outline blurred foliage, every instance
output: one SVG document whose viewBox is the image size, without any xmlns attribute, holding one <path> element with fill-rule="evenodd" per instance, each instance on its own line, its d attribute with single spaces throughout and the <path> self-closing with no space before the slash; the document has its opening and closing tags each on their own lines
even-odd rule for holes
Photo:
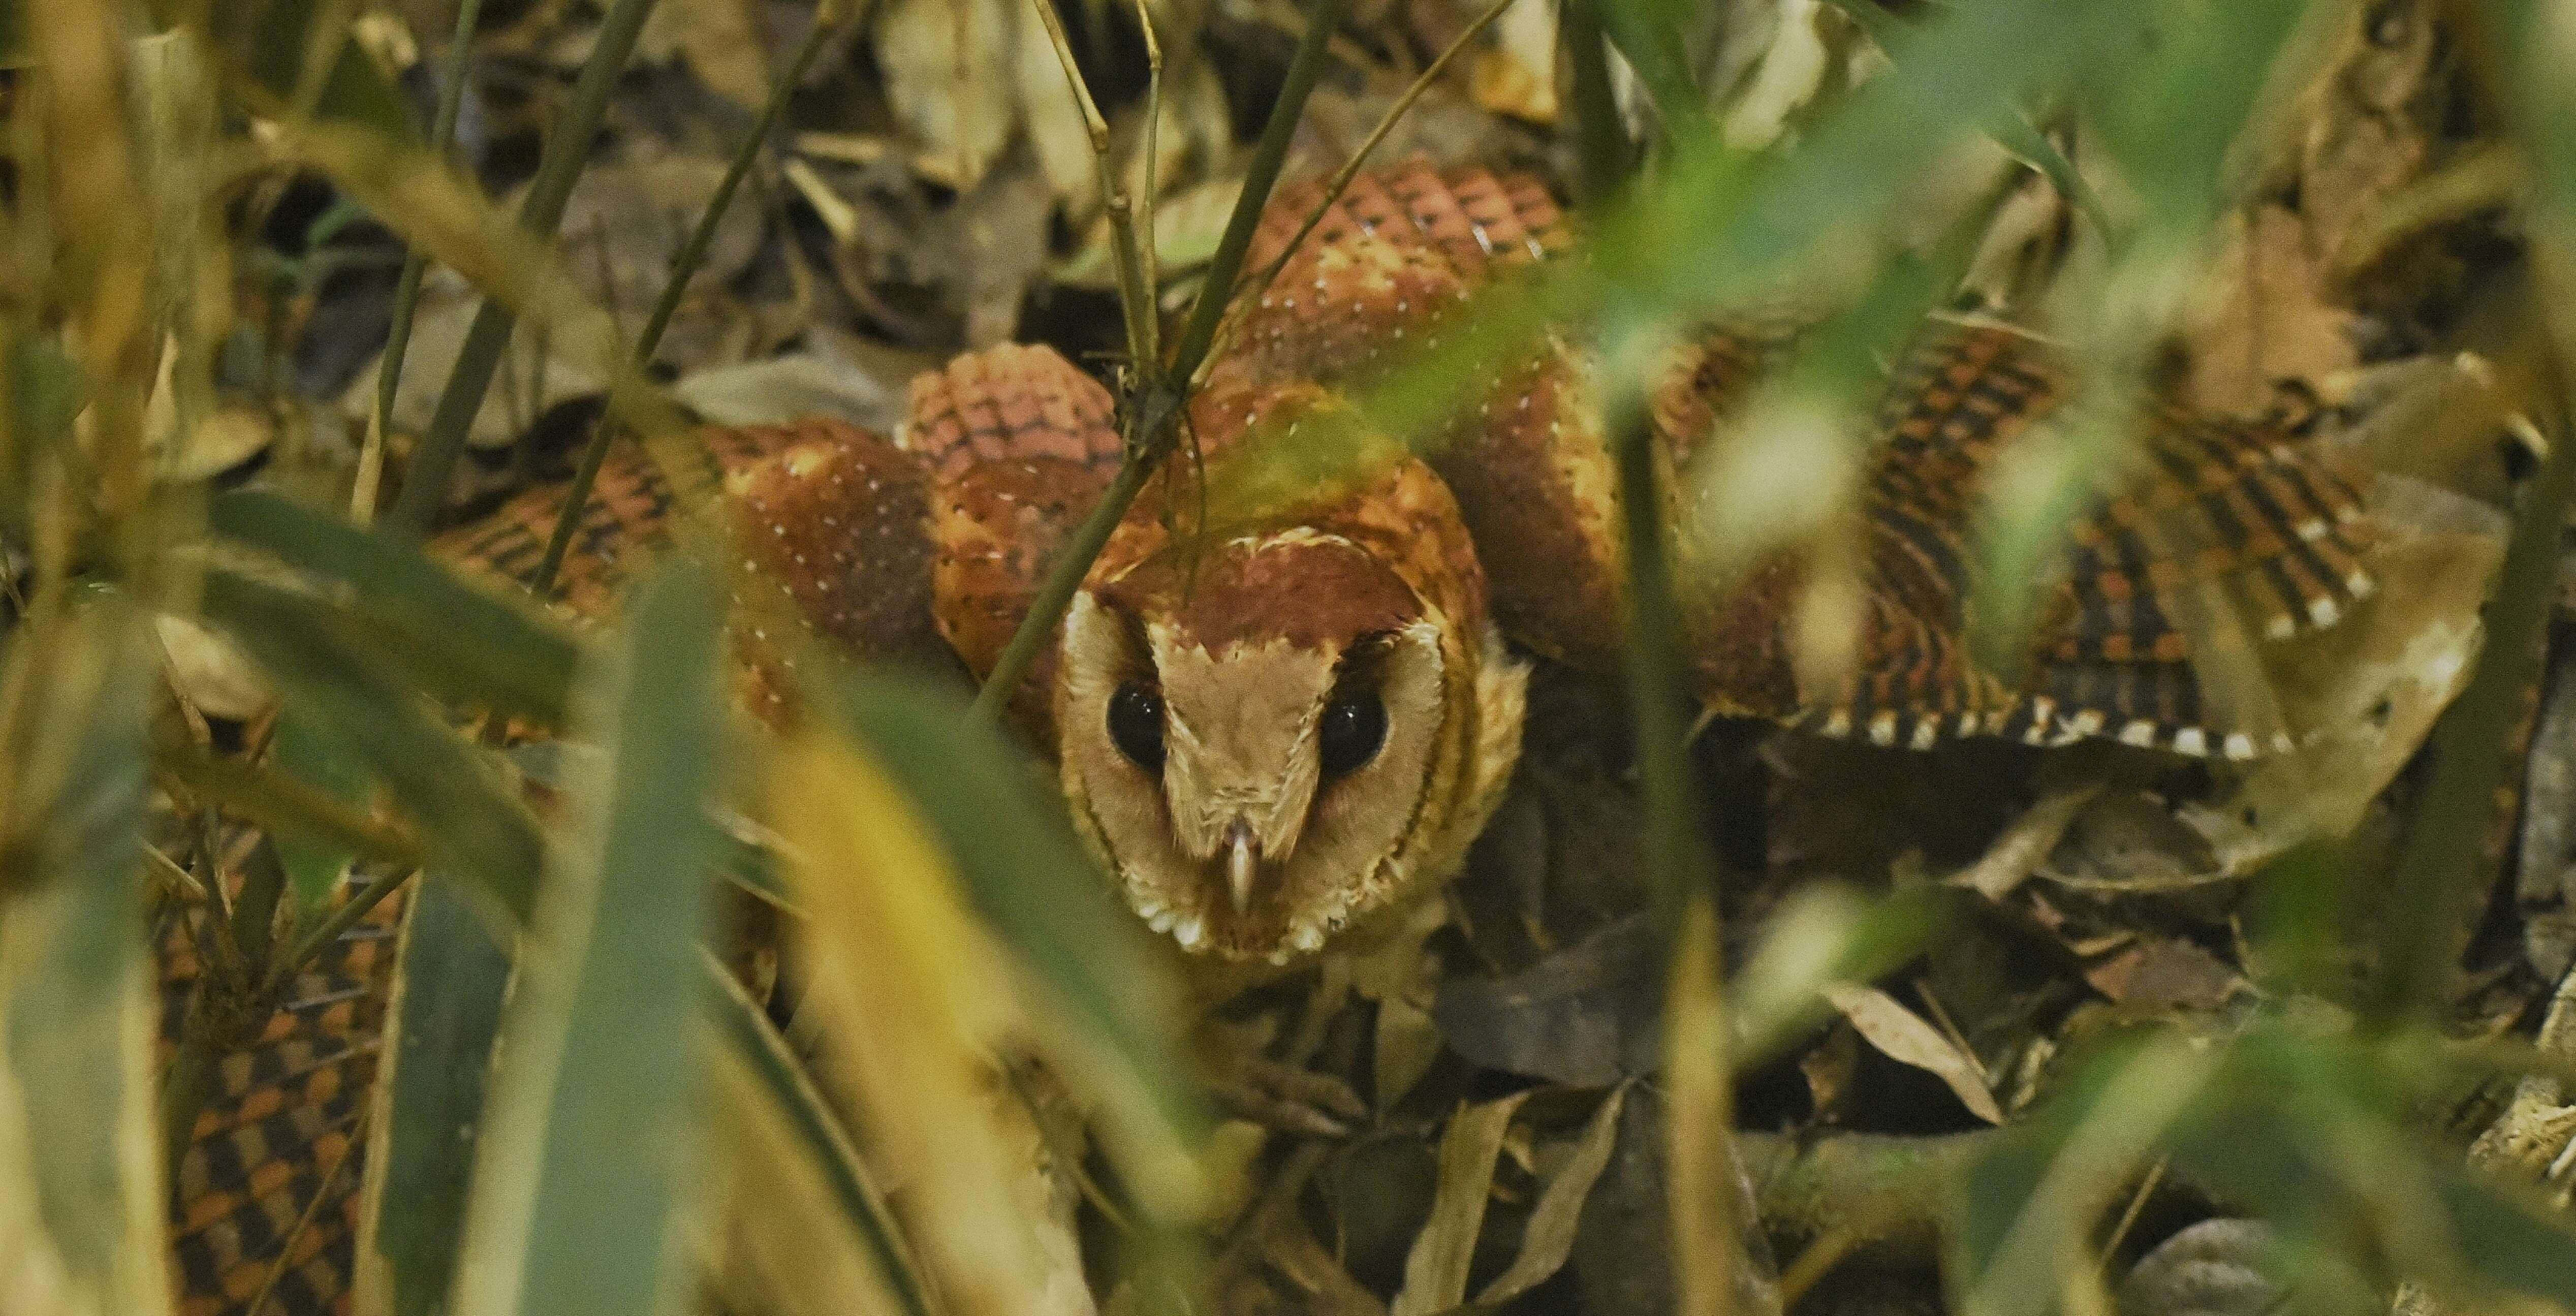
<svg viewBox="0 0 2576 1316">
<path fill-rule="evenodd" d="M 1795 1302 L 1840 1253 L 1781 1279 L 1766 1236 L 1799 1237 L 1787 1192 L 1839 1165 L 1834 1146 L 1747 1173 L 1763 1142 L 1734 1138 L 1735 1079 L 1793 1068 L 1814 1093 L 1850 1092 L 1865 1043 L 1962 1100 L 1956 1128 L 1814 1247 L 1890 1242 L 1928 1218 L 1953 1308 L 1970 1313 L 2116 1310 L 2105 1272 L 2159 1182 L 2271 1226 L 2274 1273 L 2318 1311 L 2382 1305 L 2404 1284 L 2473 1310 L 2576 1309 L 2567 1209 L 2423 1130 L 2466 1066 L 2443 1031 L 2480 882 L 2466 873 L 2547 635 L 2576 460 L 2560 414 L 2576 182 L 2570 5 L 2421 5 L 2516 164 L 2514 243 L 2538 290 L 2541 461 L 2484 624 L 2490 645 L 2425 774 L 2383 943 L 2388 998 L 2355 1017 L 2319 981 L 2343 911 L 2320 895 L 2360 853 L 2307 849 L 2263 876 L 2297 991 L 2170 1012 L 2033 994 L 1992 1006 L 2029 1044 L 2002 1073 L 1921 985 L 1991 923 L 2094 917 L 2088 893 L 2006 905 L 2092 796 L 2072 797 L 2014 870 L 1935 884 L 1918 849 L 1896 880 L 1718 897 L 1680 679 L 1676 609 L 1734 581 L 1667 577 L 1700 552 L 1636 517 L 1631 685 L 1646 857 L 1620 977 L 1579 980 L 1566 1008 L 1665 1032 L 1556 1083 L 1465 1060 L 1423 938 L 1323 970 L 1276 1014 L 1214 1019 L 1081 853 L 1045 769 L 994 718 L 1113 522 L 1169 453 L 1272 180 L 1341 163 L 1300 131 L 1377 65 L 1409 71 L 1486 7 L 1066 4 L 1052 32 L 1016 5 L 680 3 L 508 6 L 483 18 L 496 58 L 431 59 L 452 7 L 339 3 L 0 4 L 10 171 L 0 197 L 0 578 L 0 1311 L 169 1311 L 164 1205 L 204 1087 L 376 901 L 407 901 L 377 1084 L 366 1100 L 362 1310 L 1059 1312 L 1259 1308 L 1251 1284 L 1343 1311 L 1548 1310 L 1616 1283 L 1582 1264 L 1602 1185 L 1655 1175 L 1642 1237 L 1688 1311 Z M 1314 424 L 1204 472 L 1207 525 L 1270 514 L 1443 440 L 1463 399 L 1554 341 L 1588 345 L 1632 508 L 1737 479 L 1737 470 L 1655 470 L 1644 415 L 1667 349 L 1718 320 L 1795 301 L 1817 324 L 1746 409 L 1744 471 L 1791 469 L 1814 487 L 1729 494 L 1786 511 L 1704 527 L 1709 561 L 1738 564 L 1846 534 L 1880 363 L 1968 282 L 2017 196 L 2047 195 L 2067 247 L 2052 331 L 2080 350 L 2080 422 L 2014 456 L 1981 533 L 1996 652 L 2022 637 L 2046 554 L 2128 448 L 2144 376 L 2274 156 L 2329 50 L 2386 5 L 1992 0 L 1938 4 L 1575 1 L 1564 23 L 1499 20 L 1448 100 L 1563 176 L 1593 178 L 1580 254 L 1491 283 L 1424 349 L 1392 362 Z M 807 655 L 793 724 L 767 724 L 729 700 L 729 531 L 706 454 L 653 368 L 666 335 L 822 352 L 845 319 L 919 352 L 993 340 L 1024 316 L 1054 232 L 1093 233 L 1125 301 L 1050 308 L 1070 345 L 1119 356 L 1128 468 L 976 712 L 963 689 L 857 655 Z M 673 491 L 672 543 L 598 633 L 467 576 L 420 540 L 474 473 L 477 416 L 576 367 L 598 400 L 584 468 L 631 434 Z M 562 231 L 601 143 L 649 117 L 617 99 L 681 66 L 718 97 L 728 170 L 691 214 L 641 336 Z M 335 464 L 288 367 L 331 346 L 329 253 L 373 242 L 405 286 L 384 385 Z M 717 282 L 793 288 L 732 326 L 687 325 L 689 292 L 740 180 L 784 220 Z M 428 261 L 460 277 L 427 423 L 396 435 L 397 379 Z M 1415 1158 L 1401 1247 L 1374 1262 L 1315 1234 L 1311 1198 L 1358 1217 L 1405 1208 L 1363 1175 L 1371 1149 Z M 512 167 L 423 128 L 425 102 L 538 124 Z M 154 1119 L 153 948 L 200 962 L 199 998 L 176 1019 Z M 201 623 L 216 666 L 260 694 L 246 717 L 206 706 L 160 621 Z M 1501 916 L 1541 945 L 1479 967 L 1535 973 L 1613 933 Z M 2211 956 L 2151 925 L 2065 955 L 2106 998 L 2101 947 Z M 190 468 L 225 422 L 264 434 L 262 472 Z M 1151 219 L 1186 186 L 1238 189 L 1183 243 Z M 564 771 L 534 782 L 505 743 L 561 736 Z M 1214 1120 L 1205 1087 L 1232 1078 L 1279 1089 L 1227 1098 L 1268 1118 Z M 500 69 L 542 91 L 460 98 L 455 80 Z M 1309 1060 L 1329 1053 L 1378 1089 L 1375 1108 Z M 1231 55 L 1277 74 L 1232 106 Z M 794 108 L 864 75 L 867 104 Z M 1501 990 L 1469 1005 L 1499 1012 L 1564 1004 Z M 1228 1075 L 1224 1028 L 1259 1037 Z M 2565 1078 L 2546 1041 L 2515 1061 Z"/>
</svg>

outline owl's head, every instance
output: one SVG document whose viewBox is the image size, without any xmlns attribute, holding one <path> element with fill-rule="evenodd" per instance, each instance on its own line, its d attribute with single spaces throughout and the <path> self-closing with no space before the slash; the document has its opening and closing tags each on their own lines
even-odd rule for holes
<svg viewBox="0 0 2576 1316">
<path fill-rule="evenodd" d="M 1055 719 L 1067 797 L 1137 913 L 1191 952 L 1286 963 L 1453 874 L 1496 801 L 1518 748 L 1524 668 L 1506 653 L 1485 614 L 1482 579 L 1445 489 L 1419 466 L 1390 475 L 1332 510 L 1200 547 L 1190 562 L 1149 523 L 1130 522 L 1070 609 L 1059 655 Z"/>
</svg>

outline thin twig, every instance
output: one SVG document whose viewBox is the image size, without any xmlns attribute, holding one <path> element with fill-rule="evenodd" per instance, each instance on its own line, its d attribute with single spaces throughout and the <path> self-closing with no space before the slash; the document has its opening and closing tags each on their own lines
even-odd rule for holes
<svg viewBox="0 0 2576 1316">
<path fill-rule="evenodd" d="M 428 261 L 427 254 L 415 247 L 407 253 L 396 287 L 388 338 L 379 366 L 376 398 L 352 496 L 352 520 L 363 526 L 372 521 L 380 482 L 384 447 Z M 482 0 L 460 0 L 433 124 L 430 146 L 431 155 L 444 159 L 453 146 Z"/>
<path fill-rule="evenodd" d="M 2100 1267 L 2106 1268 L 2135 1226 L 2151 1196 L 2161 1185 L 2170 1165 L 2170 1156 L 2161 1156 L 2149 1169 L 2135 1188 L 2121 1217 L 2100 1247 L 2098 1260 Z"/>
<path fill-rule="evenodd" d="M 1160 181 L 1159 129 L 1162 112 L 1163 56 L 1147 0 L 1133 0 L 1146 52 L 1148 73 L 1142 165 L 1144 185 L 1136 195 L 1136 219 L 1141 238 L 1137 254 L 1142 266 L 1142 282 L 1151 300 L 1146 320 L 1158 324 L 1161 292 L 1155 204 Z"/>
<path fill-rule="evenodd" d="M 612 94 L 655 0 L 611 0 L 569 99 L 545 133 L 545 149 L 516 219 L 523 232 L 552 240 Z M 486 296 L 472 320 L 454 366 L 387 520 L 391 529 L 410 537 L 423 533 L 445 501 L 454 470 L 511 335 L 516 316 L 498 300 Z"/>
<path fill-rule="evenodd" d="M 1159 357 L 1156 341 L 1158 325 L 1153 289 L 1145 280 L 1145 259 L 1140 248 L 1133 203 L 1120 182 L 1112 159 L 1109 129 L 1077 65 L 1060 17 L 1052 0 L 1030 0 L 1047 33 L 1083 119 L 1111 233 L 1111 253 L 1118 282 L 1131 370 L 1139 373 L 1140 384 L 1149 390 L 1156 382 L 1152 372 Z"/>
<path fill-rule="evenodd" d="M 1781 1275 L 1779 1288 L 1783 1308 L 1793 1308 L 1828 1274 L 1846 1257 L 1866 1243 L 1875 1241 L 1867 1231 L 1847 1225 L 1837 1225 L 1805 1247 Z"/>
<path fill-rule="evenodd" d="M 836 29 L 818 14 L 817 21 L 774 83 L 769 96 L 690 233 L 674 257 L 666 283 L 631 351 L 629 370 L 638 375 L 647 370 L 684 296 L 689 282 L 711 246 L 721 220 L 784 111 L 793 91 Z M 597 423 L 581 457 L 538 566 L 528 581 L 529 592 L 541 600 L 549 597 L 617 429 L 605 415 Z"/>
<path fill-rule="evenodd" d="M 267 980 L 271 989 L 314 963 L 321 954 L 386 898 L 406 884 L 420 870 L 407 867 L 373 879 L 347 898 L 319 923 L 296 940 L 288 952 L 277 960 Z"/>
<path fill-rule="evenodd" d="M 970 716 L 990 722 L 998 717 L 1061 620 L 1084 576 L 1135 498 L 1176 444 L 1187 400 L 1171 381 L 1189 379 L 1210 349 L 1234 283 L 1240 275 L 1261 210 L 1282 169 L 1297 121 L 1319 75 L 1325 48 L 1348 8 L 1349 0 L 1319 0 L 1246 173 L 1245 182 L 1183 330 L 1158 377 L 1159 385 L 1125 398 L 1126 458 L 1108 491 L 1049 568 L 1030 607 L 977 694 Z"/>
</svg>

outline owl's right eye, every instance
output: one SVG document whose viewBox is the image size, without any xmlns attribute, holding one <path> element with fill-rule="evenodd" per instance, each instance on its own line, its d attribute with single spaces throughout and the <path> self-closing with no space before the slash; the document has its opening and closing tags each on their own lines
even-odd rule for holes
<svg viewBox="0 0 2576 1316">
<path fill-rule="evenodd" d="M 1107 704 L 1106 727 L 1111 739 L 1123 755 L 1145 770 L 1159 773 L 1165 759 L 1163 702 L 1157 688 L 1148 682 L 1132 680 L 1120 684 Z"/>
</svg>

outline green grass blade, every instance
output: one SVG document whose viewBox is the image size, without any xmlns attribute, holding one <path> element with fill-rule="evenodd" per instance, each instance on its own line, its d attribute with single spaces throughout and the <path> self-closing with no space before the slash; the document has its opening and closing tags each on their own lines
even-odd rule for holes
<svg viewBox="0 0 2576 1316">
<path fill-rule="evenodd" d="M 1667 135 L 1685 138 L 1703 137 L 1713 127 L 1703 90 L 1697 85 L 1683 40 L 1683 24 L 1691 18 L 1694 6 L 1663 0 L 1610 0 L 1594 5 L 1609 40 L 1627 60 L 1660 113 Z"/>
<path fill-rule="evenodd" d="M 613 92 L 653 5 L 653 0 L 610 0 L 576 84 L 549 126 L 537 171 L 522 200 L 517 223 L 528 233 L 551 235 L 557 228 Z M 434 410 L 433 417 L 387 516 L 391 526 L 404 534 L 422 533 L 445 501 L 456 462 L 512 334 L 517 317 L 498 299 L 488 298 L 478 309 Z"/>
<path fill-rule="evenodd" d="M 2516 1190 L 2448 1166 L 2436 1178 L 2435 1188 L 2459 1249 L 2461 1263 L 2479 1284 L 2576 1310 L 2576 1226 L 2564 1209 L 2552 1210 L 2528 1190 Z"/>
<path fill-rule="evenodd" d="M 291 707 L 282 711 L 270 754 L 274 767 L 351 810 L 364 810 L 373 779 L 345 755 L 337 753 L 305 717 Z M 273 837 L 297 910 L 308 916 L 324 908 L 355 853 L 347 848 L 283 835 Z"/>
<path fill-rule="evenodd" d="M 208 618 L 241 643 L 274 682 L 285 702 L 307 716 L 333 751 L 370 770 L 416 827 L 430 862 L 443 871 L 469 877 L 515 916 L 523 917 L 533 902 L 542 860 L 538 825 L 486 754 L 439 721 L 432 708 L 411 693 L 392 664 L 350 635 L 338 615 L 317 599 L 218 569 L 207 575 L 205 601 Z"/>
<path fill-rule="evenodd" d="M 488 922 L 448 880 L 434 875 L 415 881 L 408 896 L 397 987 L 385 1039 L 386 1066 L 379 1078 L 369 1130 L 367 1207 L 360 1242 L 360 1271 L 366 1286 L 382 1297 L 387 1316 L 438 1316 L 446 1311 L 462 1235 L 468 1185 L 481 1130 L 486 1088 L 513 961 Z"/>
<path fill-rule="evenodd" d="M 0 915 L 0 1040 L 6 1041 L 0 1107 L 12 1127 L 0 1129 L 0 1197 L 20 1197 L 22 1208 L 0 1207 L 0 1248 L 15 1276 L 50 1272 L 62 1283 L 60 1312 L 103 1313 L 166 1311 L 159 1174 L 154 1164 L 149 1063 L 153 1016 L 146 1003 L 141 917 L 141 831 L 147 795 L 148 630 L 133 610 L 113 601 L 19 634 L 8 690 L 44 692 L 25 741 L 9 745 L 17 799 L 0 799 L 0 888 L 12 893 Z M 28 1183 L 9 1183 L 23 1165 Z"/>
<path fill-rule="evenodd" d="M 210 524 L 219 536 L 260 551 L 304 573 L 347 587 L 348 613 L 385 642 L 381 652 L 398 659 L 433 692 L 456 703 L 559 726 L 581 648 L 562 627 L 524 602 L 464 582 L 415 544 L 361 529 L 267 491 L 246 488 L 218 497 L 210 508 Z"/>
<path fill-rule="evenodd" d="M 572 801 L 579 822 L 559 855 L 524 944 L 523 975 L 505 1028 L 512 1063 L 499 1077 L 480 1160 L 456 1302 L 458 1311 L 616 1316 L 675 1309 L 673 1212 L 692 1162 L 696 1078 L 690 1023 L 700 1007 L 697 946 L 721 839 L 703 810 L 719 774 L 713 747 L 723 741 L 721 584 L 698 560 L 682 555 L 644 582 L 635 599 L 611 671 L 600 681 L 603 770 L 584 774 Z"/>
</svg>

